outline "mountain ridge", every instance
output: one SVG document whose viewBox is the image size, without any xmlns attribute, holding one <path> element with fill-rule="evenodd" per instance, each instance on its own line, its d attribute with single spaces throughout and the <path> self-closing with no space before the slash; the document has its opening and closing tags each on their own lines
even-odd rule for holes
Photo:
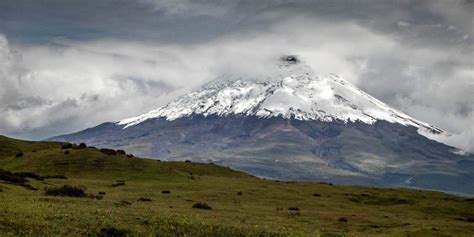
<svg viewBox="0 0 474 237">
<path fill-rule="evenodd" d="M 48 140 L 79 143 L 84 142 L 94 146 L 121 149 L 142 157 L 166 160 L 189 160 L 208 163 L 212 162 L 263 177 L 285 180 L 319 181 L 339 183 L 388 187 L 411 187 L 474 194 L 474 185 L 471 181 L 474 177 L 474 157 L 456 154 L 455 148 L 435 140 L 440 137 L 450 135 L 446 132 L 415 119 L 390 107 L 335 75 L 319 76 L 309 67 L 293 56 L 288 56 L 277 66 L 281 69 L 272 80 L 264 81 L 253 78 L 229 77 L 209 83 L 201 89 L 187 94 L 158 109 L 133 118 L 107 123 L 72 134 L 55 137 Z"/>
<path fill-rule="evenodd" d="M 335 74 L 324 76 L 319 76 L 307 65 L 294 56 L 286 56 L 280 59 L 279 68 L 280 72 L 279 79 L 266 80 L 234 78 L 218 79 L 207 84 L 197 90 L 184 95 L 162 107 L 140 115 L 136 117 L 120 120 L 117 125 L 125 125 L 124 129 L 138 124 L 148 119 L 165 118 L 170 121 L 181 117 L 188 117 L 194 115 L 217 115 L 221 116 L 234 115 L 254 116 L 265 118 L 280 116 L 287 119 L 310 120 L 317 120 L 327 122 L 338 121 L 349 122 L 361 121 L 370 124 L 378 120 L 384 120 L 394 123 L 417 127 L 420 134 L 434 140 L 440 140 L 438 136 L 450 136 L 447 132 L 426 123 L 417 120 L 387 105 L 381 101 L 371 96 Z"/>
</svg>

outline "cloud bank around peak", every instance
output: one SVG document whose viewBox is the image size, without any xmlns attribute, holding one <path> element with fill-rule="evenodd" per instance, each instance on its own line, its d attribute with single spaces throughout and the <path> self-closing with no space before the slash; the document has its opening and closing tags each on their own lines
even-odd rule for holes
<svg viewBox="0 0 474 237">
<path fill-rule="evenodd" d="M 239 75 L 265 79 L 275 68 L 273 60 L 282 54 L 297 54 L 320 74 L 337 73 L 377 98 L 417 119 L 430 123 L 453 133 L 448 143 L 469 151 L 474 151 L 473 104 L 474 81 L 472 28 L 467 21 L 472 4 L 465 1 L 454 1 L 450 3 L 432 1 L 413 7 L 413 1 L 385 2 L 374 4 L 370 1 L 356 1 L 362 4 L 337 4 L 330 1 L 230 1 L 183 1 L 148 0 L 126 1 L 115 0 L 108 3 L 127 7 L 122 16 L 124 28 L 116 28 L 118 20 L 100 4 L 86 1 L 77 4 L 86 10 L 93 7 L 107 18 L 92 27 L 88 15 L 80 16 L 73 23 L 86 38 L 76 36 L 77 32 L 62 31 L 48 34 L 41 38 L 21 39 L 31 31 L 25 25 L 23 35 L 12 30 L 7 22 L 0 24 L 0 86 L 0 133 L 26 139 L 39 139 L 83 129 L 107 121 L 115 121 L 154 109 L 181 95 L 221 75 Z M 45 15 L 43 21 L 57 26 L 55 30 L 62 29 L 56 19 Z M 62 2 L 57 4 L 67 13 L 69 5 Z M 135 35 L 121 30 L 135 29 Z M 14 19 L 17 27 L 24 18 Z"/>
</svg>

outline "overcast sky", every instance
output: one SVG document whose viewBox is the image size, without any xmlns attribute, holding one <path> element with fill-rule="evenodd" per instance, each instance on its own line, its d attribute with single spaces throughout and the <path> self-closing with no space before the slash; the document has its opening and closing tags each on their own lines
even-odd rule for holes
<svg viewBox="0 0 474 237">
<path fill-rule="evenodd" d="M 115 121 L 154 109 L 222 74 L 240 74 L 265 75 L 267 59 L 282 54 L 297 54 L 321 74 L 333 73 L 338 74 L 377 98 L 417 119 L 430 123 L 452 133 L 449 143 L 463 149 L 474 151 L 474 61 L 474 30 L 473 21 L 474 1 L 468 0 L 411 1 L 355 0 L 340 1 L 334 0 L 200 0 L 1 0 L 0 5 L 0 134 L 26 139 L 41 139 L 90 127 L 106 121 Z"/>
</svg>

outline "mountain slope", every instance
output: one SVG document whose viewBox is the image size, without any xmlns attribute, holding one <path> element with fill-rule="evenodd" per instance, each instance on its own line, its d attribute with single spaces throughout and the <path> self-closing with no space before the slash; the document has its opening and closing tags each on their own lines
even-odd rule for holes
<svg viewBox="0 0 474 237">
<path fill-rule="evenodd" d="M 212 115 L 225 116 L 234 115 L 255 116 L 263 118 L 278 117 L 308 121 L 318 121 L 331 122 L 335 121 L 352 122 L 359 121 L 370 124 L 381 120 L 419 128 L 422 134 L 442 134 L 441 130 L 430 125 L 414 119 L 390 107 L 359 89 L 336 75 L 331 75 L 322 77 L 317 75 L 310 67 L 301 62 L 295 56 L 285 56 L 278 64 L 278 72 L 274 79 L 264 81 L 260 80 L 227 78 L 220 79 L 206 85 L 201 89 L 183 96 L 165 106 L 136 117 L 122 120 L 118 124 L 126 128 L 154 118 L 165 118 L 170 121 L 179 118 L 194 115 L 201 115 L 205 116 Z"/>
<path fill-rule="evenodd" d="M 292 56 L 288 56 L 279 62 L 277 71 L 268 81 L 242 78 L 220 79 L 182 97 L 161 108 L 139 116 L 114 123 L 107 123 L 73 134 L 51 138 L 58 141 L 83 142 L 97 146 L 120 148 L 143 157 L 173 160 L 189 159 L 198 161 L 219 163 L 260 176 L 281 179 L 318 181 L 322 180 L 339 183 L 390 186 L 405 186 L 468 193 L 474 193 L 474 185 L 470 181 L 474 176 L 474 157 L 454 154 L 455 148 L 429 139 L 449 135 L 441 130 L 412 118 L 391 108 L 336 76 L 318 77 L 311 69 Z"/>
</svg>

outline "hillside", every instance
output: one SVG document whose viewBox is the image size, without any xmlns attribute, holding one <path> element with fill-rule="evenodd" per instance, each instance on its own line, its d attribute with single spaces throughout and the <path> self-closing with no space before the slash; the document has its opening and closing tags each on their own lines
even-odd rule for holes
<svg viewBox="0 0 474 237">
<path fill-rule="evenodd" d="M 402 189 L 384 189 L 350 186 L 341 186 L 324 183 L 279 182 L 261 179 L 217 165 L 186 162 L 166 162 L 136 158 L 120 152 L 75 146 L 63 150 L 60 143 L 26 142 L 2 137 L 1 146 L 0 169 L 14 172 L 10 176 L 29 176 L 23 172 L 30 172 L 43 177 L 30 178 L 23 184 L 5 181 L 7 171 L 0 172 L 0 214 L 0 235 L 23 236 L 27 235 L 110 236 L 141 235 L 180 236 L 351 236 L 367 235 L 374 236 L 470 236 L 474 235 L 474 200 L 436 192 Z M 66 197 L 46 195 L 45 188 L 61 187 L 65 184 L 85 189 L 86 197 Z M 205 209 L 207 205 L 195 205 L 199 203 L 206 203 L 212 209 Z M 24 156 L 15 157 L 20 150 Z"/>
<path fill-rule="evenodd" d="M 19 140 L 10 138 L 0 135 L 0 159 L 6 157 L 15 155 L 20 152 L 29 152 L 42 150 L 60 147 L 62 143 L 56 142 L 36 142 Z"/>
</svg>

